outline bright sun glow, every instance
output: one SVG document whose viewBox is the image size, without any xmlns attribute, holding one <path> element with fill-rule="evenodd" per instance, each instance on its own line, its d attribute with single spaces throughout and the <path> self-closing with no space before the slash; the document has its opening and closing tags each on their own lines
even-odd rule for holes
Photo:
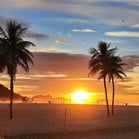
<svg viewBox="0 0 139 139">
<path fill-rule="evenodd" d="M 73 103 L 76 104 L 89 104 L 89 102 L 91 98 L 91 97 L 90 93 L 86 92 L 82 90 L 80 90 L 76 92 L 71 94 L 71 98 Z"/>
</svg>

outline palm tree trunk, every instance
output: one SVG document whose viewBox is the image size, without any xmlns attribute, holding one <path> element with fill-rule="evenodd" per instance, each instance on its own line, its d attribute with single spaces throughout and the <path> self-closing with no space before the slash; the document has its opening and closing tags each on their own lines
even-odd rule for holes
<svg viewBox="0 0 139 139">
<path fill-rule="evenodd" d="M 115 90 L 114 79 L 112 75 L 112 90 L 113 88 L 112 97 L 112 117 L 114 114 L 114 102 L 115 94 Z"/>
<path fill-rule="evenodd" d="M 11 75 L 10 75 L 10 93 L 11 95 L 10 95 L 10 119 L 13 119 L 13 94 L 14 94 L 14 87 L 13 87 L 13 75 L 11 71 Z M 12 71 L 12 70 L 11 70 Z"/>
<path fill-rule="evenodd" d="M 105 95 L 106 102 L 107 112 L 107 117 L 110 117 L 109 105 L 108 100 L 107 90 L 106 81 L 106 77 L 104 77 L 104 83 Z"/>
</svg>

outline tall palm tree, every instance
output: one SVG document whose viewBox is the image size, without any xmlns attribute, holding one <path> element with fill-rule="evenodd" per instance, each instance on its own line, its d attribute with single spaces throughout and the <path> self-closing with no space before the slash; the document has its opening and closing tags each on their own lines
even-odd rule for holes
<svg viewBox="0 0 139 139">
<path fill-rule="evenodd" d="M 107 73 L 109 80 L 109 82 L 112 81 L 112 110 L 111 112 L 113 116 L 114 114 L 114 106 L 115 92 L 115 84 L 114 77 L 121 79 L 125 79 L 122 77 L 125 76 L 126 78 L 126 74 L 124 72 L 123 66 L 126 65 L 126 64 L 122 62 L 122 59 L 118 56 L 113 56 L 109 58 L 108 61 L 108 66 L 107 64 L 108 69 L 108 73 Z"/>
<path fill-rule="evenodd" d="M 104 85 L 105 97 L 106 101 L 107 113 L 108 118 L 110 115 L 109 105 L 107 91 L 106 80 L 107 72 L 107 70 L 108 72 L 107 67 L 108 69 L 107 64 L 109 57 L 113 56 L 116 50 L 116 48 L 109 49 L 110 45 L 111 44 L 107 44 L 106 42 L 101 41 L 98 45 L 98 50 L 94 48 L 90 49 L 91 59 L 90 57 L 89 64 L 89 76 L 90 74 L 92 75 L 96 73 L 100 74 L 99 75 L 98 79 L 103 79 Z"/>
<path fill-rule="evenodd" d="M 7 69 L 7 72 L 10 77 L 10 94 L 11 92 L 10 101 L 10 119 L 13 119 L 13 102 L 14 86 L 14 82 L 16 78 L 17 68 L 18 65 L 22 67 L 26 72 L 29 72 L 29 63 L 33 65 L 33 62 L 32 57 L 33 57 L 32 53 L 28 50 L 26 49 L 31 45 L 35 46 L 34 45 L 32 42 L 28 41 L 24 41 L 22 38 L 26 33 L 28 28 L 23 26 L 22 24 L 16 22 L 16 21 L 11 20 L 7 22 L 5 30 L 1 27 L 0 28 L 0 64 Z M 3 71 L 3 68 L 2 69 Z"/>
</svg>

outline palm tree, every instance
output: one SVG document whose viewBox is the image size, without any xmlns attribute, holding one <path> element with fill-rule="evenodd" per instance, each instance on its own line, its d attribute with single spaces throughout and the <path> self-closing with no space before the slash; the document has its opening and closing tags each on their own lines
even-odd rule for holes
<svg viewBox="0 0 139 139">
<path fill-rule="evenodd" d="M 1 67 L 4 67 L 1 71 L 5 68 L 7 69 L 7 72 L 10 77 L 10 94 L 11 92 L 10 101 L 10 119 L 13 119 L 13 102 L 14 86 L 14 82 L 16 78 L 17 68 L 18 65 L 22 67 L 26 72 L 29 72 L 29 63 L 33 65 L 33 61 L 32 58 L 33 56 L 29 50 L 26 49 L 31 45 L 35 46 L 34 45 L 32 42 L 28 41 L 24 41 L 22 38 L 26 33 L 28 28 L 23 26 L 22 24 L 16 22 L 16 21 L 11 20 L 7 22 L 5 30 L 1 27 L 0 28 L 0 52 L 1 50 L 0 57 L 0 63 Z"/>
<path fill-rule="evenodd" d="M 113 116 L 114 114 L 114 105 L 115 91 L 115 84 L 114 77 L 121 79 L 124 79 L 123 76 L 127 77 L 126 76 L 126 75 L 123 71 L 123 66 L 126 65 L 126 64 L 122 62 L 122 59 L 118 56 L 113 56 L 109 58 L 108 61 L 108 66 L 107 64 L 108 68 L 108 73 L 107 73 L 109 80 L 109 82 L 112 81 L 112 111 L 111 112 Z"/>
<path fill-rule="evenodd" d="M 109 57 L 113 56 L 116 50 L 116 48 L 109 49 L 110 45 L 111 44 L 107 44 L 106 42 L 101 41 L 98 45 L 98 50 L 94 48 L 90 49 L 91 59 L 89 61 L 89 76 L 90 74 L 92 75 L 96 73 L 100 74 L 99 75 L 98 79 L 103 79 L 104 85 L 105 97 L 106 101 L 107 113 L 108 118 L 110 115 L 109 105 L 107 92 L 106 79 L 108 69 L 107 64 Z"/>
</svg>

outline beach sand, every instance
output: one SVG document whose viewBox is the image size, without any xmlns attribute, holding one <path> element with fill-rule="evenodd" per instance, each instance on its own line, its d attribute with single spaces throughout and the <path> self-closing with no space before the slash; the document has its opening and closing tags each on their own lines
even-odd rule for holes
<svg viewBox="0 0 139 139">
<path fill-rule="evenodd" d="M 7 104 L 0 104 L 0 136 L 6 139 L 139 139 L 139 106 L 115 106 L 115 116 L 107 118 L 106 111 L 106 106 L 88 105 L 56 105 L 50 104 L 52 105 L 44 104 L 14 104 L 14 119 L 12 120 L 9 119 L 9 108 Z M 66 120 L 65 117 L 65 109 L 66 111 Z M 65 120 L 65 125 L 63 124 Z"/>
</svg>

